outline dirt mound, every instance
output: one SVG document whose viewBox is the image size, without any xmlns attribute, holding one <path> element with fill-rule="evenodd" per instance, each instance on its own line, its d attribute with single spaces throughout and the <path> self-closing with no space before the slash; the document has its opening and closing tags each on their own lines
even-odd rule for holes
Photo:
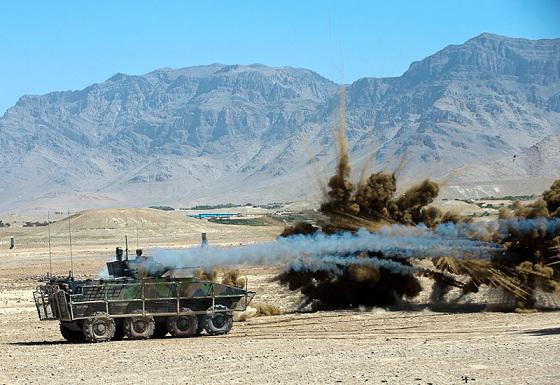
<svg viewBox="0 0 560 385">
<path fill-rule="evenodd" d="M 108 230 L 117 229 L 155 229 L 159 230 L 169 228 L 185 230 L 189 230 L 195 232 L 203 232 L 213 228 L 221 227 L 220 225 L 190 218 L 185 215 L 180 213 L 146 208 L 124 208 L 120 209 L 109 209 L 87 210 L 74 214 L 55 223 L 50 227 L 53 232 L 68 232 L 68 220 L 71 220 L 71 228 L 74 230 L 85 230 L 104 229 Z"/>
</svg>

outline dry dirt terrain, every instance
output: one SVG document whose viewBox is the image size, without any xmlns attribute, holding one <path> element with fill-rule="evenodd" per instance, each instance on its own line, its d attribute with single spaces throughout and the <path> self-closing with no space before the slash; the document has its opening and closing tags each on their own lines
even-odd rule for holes
<svg viewBox="0 0 560 385">
<path fill-rule="evenodd" d="M 36 276 L 49 270 L 49 262 L 44 233 L 46 228 L 0 230 L 2 242 L 15 233 L 19 244 L 13 251 L 2 244 L 0 254 L 0 384 L 37 384 L 54 383 L 173 384 L 290 383 L 447 384 L 560 384 L 560 371 L 557 360 L 560 355 L 560 318 L 557 312 L 526 314 L 488 312 L 472 312 L 472 307 L 434 312 L 417 305 L 408 311 L 376 309 L 299 313 L 293 312 L 300 297 L 271 281 L 279 267 L 242 267 L 242 273 L 247 276 L 250 288 L 258 291 L 254 302 L 278 305 L 285 311 L 284 315 L 252 318 L 244 322 L 236 322 L 231 333 L 225 336 L 182 339 L 165 338 L 142 341 L 124 341 L 95 344 L 70 344 L 61 339 L 56 322 L 39 322 L 32 300 L 32 290 L 37 283 Z M 115 245 L 122 244 L 122 233 L 130 233 L 131 216 L 147 217 L 144 232 L 139 232 L 138 242 L 141 247 L 176 247 L 199 243 L 200 231 L 208 231 L 211 243 L 227 245 L 274 239 L 278 228 L 214 225 L 195 220 L 174 222 L 175 218 L 162 217 L 152 212 L 91 213 L 76 219 L 73 235 L 74 269 L 81 276 L 94 275 L 111 256 Z M 53 251 L 53 271 L 60 273 L 68 270 L 67 245 L 64 241 L 64 221 L 51 226 L 57 241 Z M 102 220 L 109 214 L 117 218 L 129 217 L 125 222 Z M 161 222 L 169 221 L 166 228 Z"/>
</svg>

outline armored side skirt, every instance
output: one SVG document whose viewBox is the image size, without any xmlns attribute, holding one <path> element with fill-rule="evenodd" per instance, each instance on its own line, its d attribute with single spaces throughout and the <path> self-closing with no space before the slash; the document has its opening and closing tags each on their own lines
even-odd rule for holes
<svg viewBox="0 0 560 385">
<path fill-rule="evenodd" d="M 72 321 L 89 318 L 100 312 L 104 313 L 114 318 L 137 316 L 141 315 L 162 316 L 169 316 L 183 314 L 206 314 L 209 308 L 214 311 L 245 310 L 256 293 L 225 285 L 189 279 L 173 281 L 145 281 L 138 283 L 127 283 L 101 282 L 97 284 L 77 285 L 77 290 L 72 294 L 63 290 L 57 285 L 43 285 L 38 287 L 34 293 L 34 297 L 39 319 L 44 320 Z M 223 310 L 215 309 L 215 305 L 222 305 L 228 308 Z"/>
</svg>

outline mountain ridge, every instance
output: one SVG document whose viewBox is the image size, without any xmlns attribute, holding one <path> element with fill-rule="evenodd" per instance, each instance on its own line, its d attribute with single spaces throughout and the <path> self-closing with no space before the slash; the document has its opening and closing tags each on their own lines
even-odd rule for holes
<svg viewBox="0 0 560 385">
<path fill-rule="evenodd" d="M 499 185 L 501 180 L 492 181 L 493 172 L 503 180 L 554 177 L 555 162 L 543 161 L 547 156 L 529 149 L 546 138 L 560 136 L 560 39 L 527 40 L 484 33 L 460 45 L 451 45 L 413 64 L 399 77 L 382 78 L 366 77 L 341 86 L 310 70 L 291 67 L 269 67 L 261 64 L 241 65 L 211 64 L 177 69 L 161 68 L 142 75 L 115 74 L 105 81 L 74 91 L 58 91 L 42 95 L 24 96 L 0 118 L 0 168 L 9 177 L 0 183 L 0 191 L 5 198 L 0 210 L 42 208 L 46 205 L 114 205 L 186 204 L 225 201 L 261 201 L 313 199 L 321 190 L 315 187 L 328 173 L 316 170 L 333 163 L 333 130 L 338 119 L 340 87 L 346 92 L 346 116 L 348 140 L 357 168 L 364 167 L 374 151 L 370 169 L 393 171 L 405 158 L 405 167 L 399 172 L 404 183 L 426 177 L 446 180 L 448 194 L 466 195 L 460 186 L 481 180 Z M 553 151 L 548 145 L 538 151 Z M 510 164 L 514 154 L 520 161 Z M 485 186 L 479 194 L 489 193 Z"/>
</svg>

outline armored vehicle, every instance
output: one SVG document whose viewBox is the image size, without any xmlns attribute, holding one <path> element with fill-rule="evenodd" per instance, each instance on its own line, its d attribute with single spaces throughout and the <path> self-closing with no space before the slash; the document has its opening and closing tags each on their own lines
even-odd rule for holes
<svg viewBox="0 0 560 385">
<path fill-rule="evenodd" d="M 210 335 L 226 334 L 231 330 L 233 320 L 232 311 L 244 311 L 256 293 L 241 288 L 199 279 L 192 277 L 177 278 L 170 274 L 171 269 L 143 256 L 141 250 L 137 250 L 136 259 L 129 260 L 127 252 L 125 257 L 121 248 L 116 248 L 116 261 L 106 262 L 110 277 L 105 279 L 85 280 L 76 280 L 72 277 L 47 277 L 42 285 L 38 286 L 34 293 L 34 298 L 40 320 L 59 320 L 61 335 L 67 340 L 73 342 L 101 342 L 126 338 L 134 339 L 160 338 L 169 334 L 174 337 L 190 337 L 199 335 L 204 331 Z"/>
</svg>

